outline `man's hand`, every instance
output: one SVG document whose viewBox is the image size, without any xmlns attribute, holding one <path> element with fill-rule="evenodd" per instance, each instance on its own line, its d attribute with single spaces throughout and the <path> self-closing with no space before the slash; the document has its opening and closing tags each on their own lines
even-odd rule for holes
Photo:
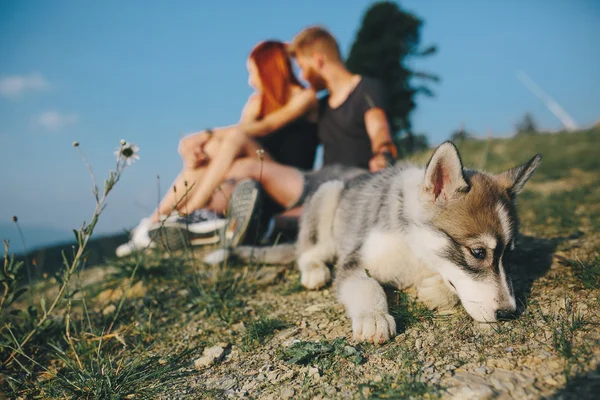
<svg viewBox="0 0 600 400">
<path fill-rule="evenodd" d="M 185 137 L 180 141 L 178 150 L 185 164 L 186 168 L 193 169 L 205 164 L 209 159 L 208 155 L 204 151 L 204 147 L 207 142 L 211 138 L 211 134 L 206 131 Z"/>
<path fill-rule="evenodd" d="M 385 168 L 389 166 L 388 159 L 385 154 L 381 153 L 378 153 L 371 158 L 369 162 L 369 166 L 370 172 L 375 172 Z"/>
</svg>

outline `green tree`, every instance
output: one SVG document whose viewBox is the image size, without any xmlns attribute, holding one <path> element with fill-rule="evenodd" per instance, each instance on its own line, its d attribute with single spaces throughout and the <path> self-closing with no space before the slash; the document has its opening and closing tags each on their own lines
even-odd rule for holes
<svg viewBox="0 0 600 400">
<path fill-rule="evenodd" d="M 516 131 L 517 136 L 530 135 L 538 133 L 537 125 L 533 117 L 530 113 L 526 113 L 520 121 L 516 125 Z"/>
<path fill-rule="evenodd" d="M 396 136 L 394 142 L 398 149 L 398 157 L 403 158 L 407 156 L 412 152 L 418 152 L 426 150 L 430 147 L 430 143 L 428 138 L 426 134 L 422 133 L 418 133 L 416 134 L 407 135 L 401 136 Z M 407 143 L 410 139 L 413 143 Z"/>
<path fill-rule="evenodd" d="M 467 140 L 472 138 L 474 136 L 473 135 L 466 131 L 466 130 L 463 123 L 460 128 L 454 131 L 450 136 L 449 140 L 453 142 L 459 142 Z"/>
<path fill-rule="evenodd" d="M 415 150 L 415 138 L 411 131 L 410 114 L 416 106 L 415 97 L 418 93 L 433 97 L 433 92 L 426 86 L 426 82 L 439 82 L 439 76 L 419 71 L 413 71 L 407 66 L 407 62 L 411 59 L 429 56 L 436 53 L 437 49 L 434 45 L 424 48 L 420 47 L 420 34 L 423 23 L 418 17 L 406 11 L 402 10 L 396 2 L 384 1 L 373 4 L 366 12 L 346 62 L 347 67 L 351 72 L 379 79 L 383 84 L 387 92 L 388 110 L 392 131 L 398 141 L 404 137 L 405 149 L 399 149 L 400 154 L 410 153 Z M 413 78 L 421 82 L 414 84 Z"/>
</svg>

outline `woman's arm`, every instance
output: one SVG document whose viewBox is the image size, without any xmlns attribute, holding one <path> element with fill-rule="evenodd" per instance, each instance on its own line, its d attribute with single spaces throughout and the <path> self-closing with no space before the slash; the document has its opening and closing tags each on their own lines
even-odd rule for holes
<svg viewBox="0 0 600 400">
<path fill-rule="evenodd" d="M 240 124 L 250 123 L 257 120 L 260 112 L 261 100 L 260 95 L 253 93 L 249 98 L 242 111 L 239 123 Z"/>
<path fill-rule="evenodd" d="M 250 118 L 240 121 L 240 128 L 247 136 L 255 137 L 266 136 L 305 114 L 317 105 L 317 99 L 315 91 L 311 89 L 305 89 L 300 93 L 292 97 L 288 103 L 277 111 L 271 113 L 262 119 L 258 120 Z"/>
</svg>

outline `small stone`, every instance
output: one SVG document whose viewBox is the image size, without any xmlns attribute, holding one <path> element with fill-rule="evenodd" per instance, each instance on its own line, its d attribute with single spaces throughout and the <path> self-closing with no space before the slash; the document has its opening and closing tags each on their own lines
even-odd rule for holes
<svg viewBox="0 0 600 400">
<path fill-rule="evenodd" d="M 258 385 L 258 384 L 259 383 L 254 380 L 249 380 L 251 381 L 247 381 L 242 387 L 241 390 L 250 392 L 254 390 Z"/>
<path fill-rule="evenodd" d="M 485 366 L 483 366 L 476 368 L 474 371 L 479 374 L 481 375 L 485 375 L 489 373 L 489 368 Z"/>
<path fill-rule="evenodd" d="M 265 267 L 256 272 L 254 278 L 256 284 L 260 286 L 266 286 L 271 285 L 283 275 L 287 269 L 286 267 Z"/>
<path fill-rule="evenodd" d="M 452 391 L 452 399 L 468 400 L 472 399 L 483 400 L 492 399 L 494 396 L 494 392 L 492 388 L 486 385 L 474 385 L 470 386 L 462 386 Z"/>
<path fill-rule="evenodd" d="M 415 346 L 417 350 L 420 350 L 422 346 L 422 340 L 420 339 L 416 339 L 415 342 Z"/>
<path fill-rule="evenodd" d="M 327 304 L 321 303 L 319 304 L 315 304 L 310 306 L 305 309 L 306 312 L 310 314 L 324 310 L 324 309 L 329 307 L 329 305 Z"/>
<path fill-rule="evenodd" d="M 226 358 L 229 360 L 235 360 L 239 359 L 240 355 L 240 353 L 238 349 L 237 348 L 233 348 L 234 346 L 233 346 L 231 352 L 228 354 Z"/>
<path fill-rule="evenodd" d="M 236 324 L 232 325 L 231 326 L 232 330 L 237 331 L 244 331 L 245 329 L 245 325 L 243 321 Z"/>
<path fill-rule="evenodd" d="M 549 375 L 544 378 L 544 382 L 548 384 L 549 385 L 553 386 L 557 386 L 560 384 L 551 376 Z"/>
<path fill-rule="evenodd" d="M 279 376 L 279 381 L 284 381 L 290 379 L 291 379 L 294 377 L 295 373 L 293 370 L 290 370 Z"/>
<path fill-rule="evenodd" d="M 555 360 L 550 360 L 552 361 L 548 361 L 547 364 L 548 368 L 553 369 L 560 369 L 560 364 L 559 362 Z"/>
<path fill-rule="evenodd" d="M 283 388 L 280 394 L 282 399 L 288 399 L 293 398 L 295 394 L 295 390 L 293 387 L 287 386 Z"/>
<path fill-rule="evenodd" d="M 533 356 L 531 362 L 533 365 L 537 365 L 541 364 L 543 360 L 539 357 L 537 356 Z"/>
<path fill-rule="evenodd" d="M 314 367 L 310 367 L 308 370 L 308 377 L 313 378 L 319 378 L 320 376 L 318 368 Z"/>
<path fill-rule="evenodd" d="M 267 373 L 267 378 L 270 383 L 277 383 L 278 379 L 279 371 L 271 371 Z"/>
<path fill-rule="evenodd" d="M 130 288 L 127 294 L 127 298 L 132 299 L 144 297 L 146 295 L 147 289 L 144 285 L 143 281 L 140 280 Z"/>
<path fill-rule="evenodd" d="M 262 366 L 259 371 L 261 372 L 265 372 L 272 371 L 273 369 L 273 365 L 271 364 L 266 364 Z"/>
<path fill-rule="evenodd" d="M 275 336 L 275 339 L 280 341 L 284 341 L 295 335 L 300 332 L 300 328 L 296 327 L 292 327 L 292 328 L 287 329 L 280 332 Z"/>
<path fill-rule="evenodd" d="M 102 314 L 106 316 L 112 314 L 116 311 L 116 307 L 114 304 L 110 304 L 102 310 Z"/>
<path fill-rule="evenodd" d="M 199 358 L 194 361 L 194 368 L 198 370 L 205 368 L 211 365 L 214 361 L 214 358 L 204 356 Z"/>
<path fill-rule="evenodd" d="M 209 348 L 204 349 L 203 356 L 198 359 L 194 361 L 194 367 L 197 369 L 202 369 L 210 366 L 220 359 L 224 353 L 224 349 L 218 346 L 214 346 Z"/>
<path fill-rule="evenodd" d="M 509 353 L 512 353 L 514 349 L 513 348 L 509 346 L 510 347 L 508 347 L 504 350 Z"/>
<path fill-rule="evenodd" d="M 348 345 L 346 346 L 345 346 L 344 350 L 347 355 L 354 355 L 358 353 L 358 351 L 353 347 Z"/>
<path fill-rule="evenodd" d="M 235 386 L 236 382 L 235 380 L 230 378 L 225 378 L 221 383 L 220 387 L 221 389 L 226 391 L 231 389 Z"/>
<path fill-rule="evenodd" d="M 215 346 L 208 348 L 204 349 L 203 354 L 203 355 L 208 356 L 210 356 L 216 359 L 218 359 L 223 355 L 224 351 L 224 349 L 220 346 Z"/>
</svg>

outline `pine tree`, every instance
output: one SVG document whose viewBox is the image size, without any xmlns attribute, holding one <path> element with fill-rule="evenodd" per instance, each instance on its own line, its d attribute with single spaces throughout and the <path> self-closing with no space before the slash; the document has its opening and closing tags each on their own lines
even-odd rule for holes
<svg viewBox="0 0 600 400">
<path fill-rule="evenodd" d="M 411 130 L 410 113 L 416 107 L 415 98 L 416 94 L 420 93 L 433 97 L 433 92 L 424 84 L 413 86 L 412 78 L 435 82 L 439 82 L 439 77 L 428 73 L 413 71 L 407 66 L 407 61 L 411 58 L 429 56 L 437 52 L 436 46 L 430 46 L 424 49 L 420 49 L 420 33 L 423 22 L 414 15 L 401 9 L 397 3 L 388 1 L 374 3 L 366 12 L 346 63 L 347 68 L 354 73 L 379 79 L 387 90 L 388 112 L 392 131 L 398 142 L 406 145 L 407 149 L 398 149 L 402 153 L 410 153 L 414 147 L 414 140 Z M 407 135 L 402 141 L 403 134 Z"/>
<path fill-rule="evenodd" d="M 516 125 L 516 134 L 519 136 L 536 134 L 538 132 L 537 125 L 533 117 L 530 113 L 526 113 L 520 121 Z"/>
</svg>

